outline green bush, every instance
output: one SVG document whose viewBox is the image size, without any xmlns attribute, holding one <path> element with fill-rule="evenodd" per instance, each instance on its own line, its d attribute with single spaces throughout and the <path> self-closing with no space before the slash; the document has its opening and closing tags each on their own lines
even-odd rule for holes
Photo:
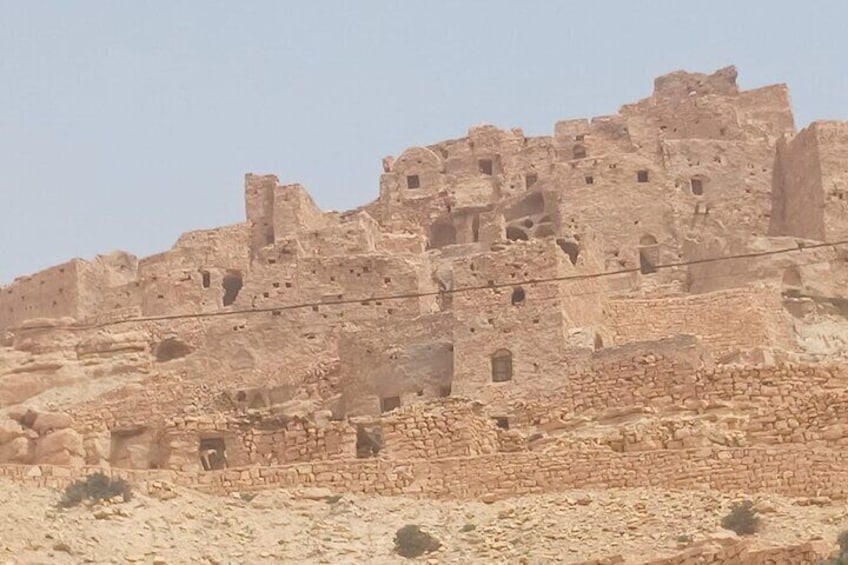
<svg viewBox="0 0 848 565">
<path fill-rule="evenodd" d="M 435 538 L 429 534 L 421 530 L 419 526 L 415 525 L 406 525 L 397 531 L 395 537 L 395 552 L 403 557 L 412 558 L 437 550 L 441 547 L 441 543 Z"/>
<path fill-rule="evenodd" d="M 128 501 L 132 498 L 131 486 L 123 479 L 119 478 L 113 479 L 101 472 L 88 475 L 84 480 L 75 481 L 67 486 L 59 502 L 59 507 L 68 508 L 78 505 L 85 500 L 97 501 L 110 499 L 120 496 L 124 502 Z"/>
<path fill-rule="evenodd" d="M 721 521 L 721 526 L 726 529 L 733 531 L 738 535 L 752 535 L 758 531 L 760 524 L 760 519 L 752 501 L 746 500 L 739 503 L 734 503 L 729 514 L 726 515 Z"/>
</svg>

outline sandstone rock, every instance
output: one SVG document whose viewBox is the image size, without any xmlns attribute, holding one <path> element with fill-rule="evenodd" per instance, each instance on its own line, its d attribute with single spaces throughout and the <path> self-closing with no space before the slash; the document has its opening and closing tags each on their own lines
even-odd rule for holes
<svg viewBox="0 0 848 565">
<path fill-rule="evenodd" d="M 20 422 L 24 415 L 31 409 L 24 405 L 20 404 L 16 404 L 6 407 L 3 411 L 8 417 L 15 421 Z"/>
<path fill-rule="evenodd" d="M 31 441 L 25 437 L 18 437 L 0 447 L 0 463 L 30 463 L 31 453 Z"/>
<path fill-rule="evenodd" d="M 44 412 L 37 415 L 32 427 L 39 435 L 45 435 L 53 431 L 59 430 L 72 427 L 74 423 L 73 419 L 68 414 L 57 412 Z"/>
<path fill-rule="evenodd" d="M 81 463 L 85 453 L 82 438 L 74 429 L 66 429 L 54 432 L 40 439 L 36 443 L 35 454 L 35 461 L 40 463 L 61 464 L 61 465 Z"/>
<path fill-rule="evenodd" d="M 22 426 L 16 421 L 12 419 L 0 419 L 0 445 L 10 442 L 14 439 L 25 435 L 25 432 Z"/>
<path fill-rule="evenodd" d="M 86 437 L 83 442 L 85 461 L 86 465 L 98 465 L 109 460 L 110 450 L 110 437 L 99 435 L 94 436 Z"/>
<path fill-rule="evenodd" d="M 332 496 L 332 492 L 329 489 L 320 487 L 309 487 L 300 490 L 295 494 L 299 498 L 313 500 L 323 500 Z"/>
<path fill-rule="evenodd" d="M 480 499 L 483 503 L 488 504 L 492 504 L 498 500 L 498 496 L 494 493 L 486 493 L 480 497 Z"/>
<path fill-rule="evenodd" d="M 835 425 L 825 429 L 822 432 L 822 439 L 829 441 L 835 441 L 841 439 L 846 436 L 846 430 L 848 430 L 848 426 L 841 424 Z"/>
</svg>

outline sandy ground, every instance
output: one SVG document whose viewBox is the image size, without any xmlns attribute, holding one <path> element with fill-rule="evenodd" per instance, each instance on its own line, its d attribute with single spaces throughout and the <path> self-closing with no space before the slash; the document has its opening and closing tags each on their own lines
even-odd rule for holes
<svg viewBox="0 0 848 565">
<path fill-rule="evenodd" d="M 25 564 L 108 563 L 184 564 L 323 563 L 331 564 L 392 563 L 412 562 L 393 553 L 394 532 L 405 524 L 417 524 L 443 542 L 440 550 L 414 561 L 429 563 L 567 563 L 621 553 L 631 563 L 678 552 L 687 546 L 684 536 L 697 542 L 710 537 L 731 535 L 718 525 L 735 497 L 708 491 L 675 492 L 645 489 L 570 492 L 552 495 L 518 497 L 493 503 L 423 500 L 409 498 L 352 496 L 321 498 L 322 491 L 267 491 L 251 499 L 214 497 L 174 487 L 165 499 L 137 495 L 130 502 L 104 507 L 81 506 L 66 510 L 57 509 L 58 492 L 0 481 L 0 563 Z M 812 539 L 835 540 L 838 532 L 848 528 L 848 504 L 831 502 L 802 506 L 806 501 L 769 496 L 754 498 L 762 509 L 763 528 L 753 542 L 759 546 L 799 543 Z"/>
</svg>

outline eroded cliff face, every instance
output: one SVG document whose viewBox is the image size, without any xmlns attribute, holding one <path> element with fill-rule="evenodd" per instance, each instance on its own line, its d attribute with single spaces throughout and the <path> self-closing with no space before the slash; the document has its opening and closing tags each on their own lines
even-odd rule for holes
<svg viewBox="0 0 848 565">
<path fill-rule="evenodd" d="M 376 201 L 344 213 L 320 211 L 302 185 L 281 183 L 272 175 L 245 176 L 245 223 L 185 234 L 166 252 L 140 259 L 122 252 L 68 262 L 0 288 L 0 464 L 98 466 L 143 472 L 166 469 L 186 484 L 215 491 L 317 483 L 353 491 L 444 496 L 454 488 L 465 494 L 540 492 L 582 486 L 562 477 L 598 478 L 618 487 L 667 483 L 689 489 L 687 467 L 718 489 L 722 473 L 740 471 L 739 488 L 806 495 L 813 488 L 837 498 L 847 494 L 834 469 L 799 481 L 811 449 L 839 452 L 848 439 L 839 411 L 848 403 L 844 359 L 848 337 L 843 213 L 847 124 L 820 121 L 796 133 L 785 85 L 740 90 L 732 66 L 709 75 L 679 71 L 656 79 L 653 94 L 611 116 L 558 121 L 551 136 L 526 137 L 521 130 L 476 126 L 462 137 L 385 158 Z M 784 463 L 794 474 L 761 481 L 772 472 L 764 450 L 776 445 L 786 448 Z M 460 461 L 468 473 L 456 484 L 439 478 Z M 252 467 L 268 470 L 231 475 L 225 469 Z M 743 471 L 735 467 L 736 456 L 751 461 Z M 410 462 L 432 462 L 409 471 Z"/>
</svg>

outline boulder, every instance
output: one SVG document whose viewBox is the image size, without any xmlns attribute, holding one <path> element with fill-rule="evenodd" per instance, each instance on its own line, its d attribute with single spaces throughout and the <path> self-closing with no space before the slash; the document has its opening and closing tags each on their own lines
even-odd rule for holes
<svg viewBox="0 0 848 565">
<path fill-rule="evenodd" d="M 30 409 L 26 405 L 16 404 L 7 407 L 3 410 L 8 417 L 18 422 L 20 422 Z"/>
<path fill-rule="evenodd" d="M 5 444 L 17 438 L 25 435 L 25 430 L 16 420 L 6 418 L 8 419 L 0 419 L 0 445 Z"/>
<path fill-rule="evenodd" d="M 85 453 L 82 437 L 74 429 L 65 429 L 53 432 L 39 439 L 36 444 L 35 455 L 35 461 L 39 463 L 43 463 L 63 465 L 81 463 Z"/>
<path fill-rule="evenodd" d="M 53 431 L 59 430 L 72 427 L 74 423 L 73 419 L 67 414 L 59 412 L 44 412 L 37 415 L 31 427 L 40 435 L 43 436 L 48 434 Z"/>
<path fill-rule="evenodd" d="M 30 440 L 22 436 L 16 438 L 5 444 L 0 446 L 0 463 L 14 463 L 23 464 L 30 463 L 30 457 L 31 447 Z"/>
<path fill-rule="evenodd" d="M 110 454 L 110 437 L 102 435 L 92 435 L 85 438 L 83 445 L 85 453 L 85 464 L 96 466 L 108 461 Z"/>
</svg>

